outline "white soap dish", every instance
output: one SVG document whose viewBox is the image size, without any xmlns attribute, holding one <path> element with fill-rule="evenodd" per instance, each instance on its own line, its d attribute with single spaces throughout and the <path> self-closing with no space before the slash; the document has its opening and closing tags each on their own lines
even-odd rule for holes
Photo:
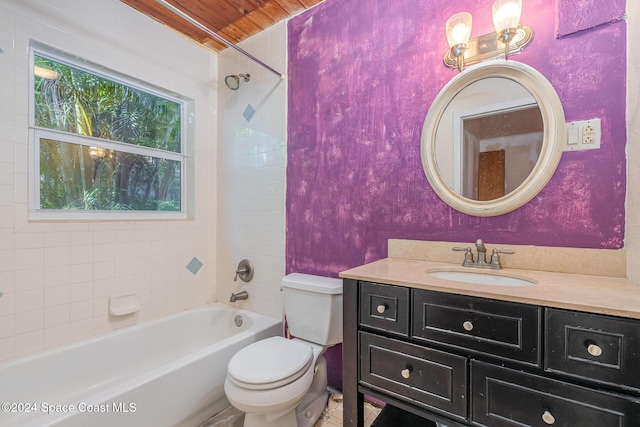
<svg viewBox="0 0 640 427">
<path fill-rule="evenodd" d="M 113 316 L 122 316 L 132 314 L 140 310 L 140 306 L 137 293 L 130 293 L 126 294 L 111 296 L 109 298 L 109 314 Z"/>
</svg>

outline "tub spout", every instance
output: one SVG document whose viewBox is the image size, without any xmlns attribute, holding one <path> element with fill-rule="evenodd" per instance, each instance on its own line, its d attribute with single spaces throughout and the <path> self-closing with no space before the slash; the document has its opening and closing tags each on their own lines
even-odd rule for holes
<svg viewBox="0 0 640 427">
<path fill-rule="evenodd" d="M 248 295 L 247 291 L 242 291 L 238 293 L 232 293 L 230 298 L 230 302 L 232 303 L 237 301 L 240 300 L 246 300 L 248 299 Z"/>
</svg>

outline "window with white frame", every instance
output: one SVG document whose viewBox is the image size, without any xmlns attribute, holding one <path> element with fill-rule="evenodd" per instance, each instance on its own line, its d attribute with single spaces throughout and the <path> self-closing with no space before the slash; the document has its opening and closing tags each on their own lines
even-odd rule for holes
<svg viewBox="0 0 640 427">
<path fill-rule="evenodd" d="M 185 194 L 186 182 L 185 101 L 161 92 L 95 66 L 37 49 L 32 49 L 31 56 L 33 71 L 31 89 L 31 195 L 30 217 L 34 219 L 78 219 L 177 218 L 186 217 Z"/>
</svg>

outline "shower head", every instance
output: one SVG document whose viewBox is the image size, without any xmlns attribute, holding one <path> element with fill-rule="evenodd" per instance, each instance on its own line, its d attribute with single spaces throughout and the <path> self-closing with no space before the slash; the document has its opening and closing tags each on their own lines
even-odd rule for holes
<svg viewBox="0 0 640 427">
<path fill-rule="evenodd" d="M 225 84 L 232 90 L 236 90 L 239 88 L 240 84 L 240 78 L 244 79 L 244 82 L 249 82 L 250 80 L 250 74 L 241 74 L 237 75 L 230 75 L 225 77 Z"/>
</svg>

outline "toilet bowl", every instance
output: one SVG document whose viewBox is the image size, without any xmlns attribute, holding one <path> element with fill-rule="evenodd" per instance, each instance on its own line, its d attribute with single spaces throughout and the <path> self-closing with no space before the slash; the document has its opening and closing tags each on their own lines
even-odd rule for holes
<svg viewBox="0 0 640 427">
<path fill-rule="evenodd" d="M 297 338 L 272 337 L 254 343 L 237 352 L 229 362 L 224 388 L 227 398 L 232 405 L 245 413 L 244 427 L 311 427 L 320 416 L 328 401 L 326 363 L 322 355 L 326 349 L 342 340 L 342 280 L 295 273 L 284 277 L 282 284 L 283 298 L 290 330 Z"/>
<path fill-rule="evenodd" d="M 309 390 L 314 378 L 315 366 L 314 348 L 311 344 L 296 340 L 291 340 L 281 337 L 272 337 L 252 344 L 239 351 L 229 363 L 227 376 L 224 387 L 227 398 L 234 407 L 246 413 L 244 427 L 298 427 L 295 409 Z"/>
</svg>

